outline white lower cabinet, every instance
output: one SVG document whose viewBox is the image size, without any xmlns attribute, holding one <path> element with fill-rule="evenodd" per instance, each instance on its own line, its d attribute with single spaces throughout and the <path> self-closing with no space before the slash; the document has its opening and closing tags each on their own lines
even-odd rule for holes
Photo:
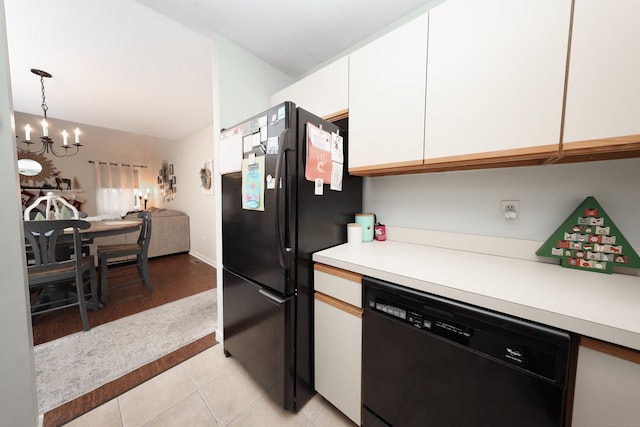
<svg viewBox="0 0 640 427">
<path fill-rule="evenodd" d="M 635 426 L 640 425 L 640 407 L 638 403 L 640 398 L 640 352 L 627 349 L 622 349 L 613 345 L 593 340 L 587 339 L 586 344 L 579 347 L 573 407 L 572 425 L 578 427 L 623 426 Z"/>
<path fill-rule="evenodd" d="M 331 287 L 339 283 L 343 285 L 336 293 L 341 294 L 343 289 L 361 288 L 361 276 L 329 267 L 316 265 L 314 269 L 316 291 L 314 301 L 314 345 L 315 367 L 315 390 L 358 425 L 361 425 L 361 371 L 362 349 L 362 308 L 348 303 L 333 296 L 318 292 L 318 288 L 325 290 L 323 283 L 329 282 Z M 336 276 L 331 270 L 335 270 L 341 276 Z M 324 268 L 319 272 L 318 267 Z"/>
</svg>

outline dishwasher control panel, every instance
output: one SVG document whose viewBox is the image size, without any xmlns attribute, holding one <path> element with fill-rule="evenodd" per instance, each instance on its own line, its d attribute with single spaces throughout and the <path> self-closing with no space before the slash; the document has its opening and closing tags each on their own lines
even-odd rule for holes
<svg viewBox="0 0 640 427">
<path fill-rule="evenodd" d="M 380 312 L 393 317 L 418 329 L 424 329 L 436 334 L 456 341 L 462 344 L 468 344 L 468 340 L 473 334 L 473 329 L 438 317 L 436 313 L 422 312 L 413 307 L 400 306 L 396 303 L 391 303 L 381 298 L 377 298 L 369 301 L 369 307 L 375 311 Z"/>
</svg>

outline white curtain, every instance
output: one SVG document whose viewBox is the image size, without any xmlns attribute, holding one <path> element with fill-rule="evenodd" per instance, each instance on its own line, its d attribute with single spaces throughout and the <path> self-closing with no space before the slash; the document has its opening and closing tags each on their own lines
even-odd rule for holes
<svg viewBox="0 0 640 427">
<path fill-rule="evenodd" d="M 116 217 L 123 216 L 130 211 L 140 209 L 140 204 L 138 196 L 139 190 L 139 171 L 137 167 L 132 165 L 115 164 L 115 163 L 95 161 L 94 164 L 95 168 L 94 173 L 96 185 L 96 195 L 97 215 L 102 216 Z"/>
</svg>

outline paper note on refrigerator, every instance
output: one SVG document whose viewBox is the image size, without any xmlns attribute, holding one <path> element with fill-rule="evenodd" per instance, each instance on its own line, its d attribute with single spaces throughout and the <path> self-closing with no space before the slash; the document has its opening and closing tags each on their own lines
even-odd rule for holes
<svg viewBox="0 0 640 427">
<path fill-rule="evenodd" d="M 275 136 L 277 137 L 269 137 L 267 141 L 266 155 L 267 154 L 278 154 L 279 146 L 279 137 Z"/>
<path fill-rule="evenodd" d="M 332 172 L 330 185 L 330 189 L 336 191 L 342 191 L 343 173 L 343 164 L 336 162 L 332 162 Z"/>
<path fill-rule="evenodd" d="M 307 161 L 305 171 L 305 178 L 310 181 L 316 182 L 317 179 L 322 179 L 323 182 L 327 183 L 331 182 L 332 165 L 331 152 L 331 134 L 310 123 L 307 123 L 307 136 L 306 140 L 307 150 Z"/>
<path fill-rule="evenodd" d="M 242 130 L 239 126 L 238 128 L 230 129 L 220 134 L 218 153 L 220 174 L 223 174 L 240 171 L 241 170 L 242 154 Z"/>
<path fill-rule="evenodd" d="M 336 191 L 342 191 L 342 187 L 344 166 L 343 137 L 336 133 L 331 133 L 331 145 L 332 167 L 332 171 L 330 189 Z"/>
<path fill-rule="evenodd" d="M 242 205 L 243 209 L 251 210 L 264 211 L 264 177 L 265 167 L 264 156 L 258 156 L 251 160 L 247 159 L 242 159 Z"/>
<path fill-rule="evenodd" d="M 336 133 L 331 133 L 331 154 L 333 162 L 344 163 L 343 144 L 343 137 Z"/>
</svg>

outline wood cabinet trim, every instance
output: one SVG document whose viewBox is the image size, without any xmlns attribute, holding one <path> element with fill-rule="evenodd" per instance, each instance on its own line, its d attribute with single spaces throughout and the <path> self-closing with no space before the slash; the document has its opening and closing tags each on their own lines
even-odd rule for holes
<svg viewBox="0 0 640 427">
<path fill-rule="evenodd" d="M 375 165 L 358 167 L 349 167 L 349 172 L 351 175 L 364 176 L 375 176 L 375 174 L 382 175 L 391 175 L 401 173 L 416 173 L 415 171 L 423 167 L 423 159 L 410 161 Z"/>
<path fill-rule="evenodd" d="M 322 272 L 329 274 L 348 280 L 361 284 L 362 279 L 362 275 L 352 272 L 334 267 L 323 264 L 315 263 L 314 266 L 314 270 Z"/>
<path fill-rule="evenodd" d="M 607 354 L 611 356 L 615 357 L 638 364 L 640 364 L 640 351 L 634 350 L 629 348 L 606 342 L 583 336 L 580 339 L 580 345 L 587 348 Z"/>
<path fill-rule="evenodd" d="M 348 109 L 345 109 L 329 114 L 323 117 L 323 119 L 329 121 L 329 122 L 333 122 L 344 119 L 349 117 L 349 111 Z"/>
<path fill-rule="evenodd" d="M 516 160 L 546 159 L 554 156 L 558 153 L 559 145 L 556 144 L 538 146 L 476 153 L 427 159 L 423 160 L 425 165 L 463 165 L 471 162 L 474 164 L 491 164 L 497 162 Z"/>
<path fill-rule="evenodd" d="M 319 301 L 323 302 L 333 307 L 362 319 L 363 309 L 359 308 L 330 296 L 316 291 L 314 294 L 314 298 Z"/>
<path fill-rule="evenodd" d="M 586 153 L 604 153 L 620 151 L 634 151 L 640 148 L 640 134 L 635 134 L 631 135 L 628 135 L 589 140 L 570 142 L 563 143 L 561 154 Z"/>
<path fill-rule="evenodd" d="M 439 158 L 426 159 L 421 163 L 415 162 L 375 165 L 364 167 L 350 168 L 349 173 L 353 175 L 369 177 L 427 173 L 508 167 L 531 166 L 540 166 L 548 164 L 558 164 L 634 158 L 640 158 L 640 134 L 566 143 L 559 145 L 550 145 L 472 154 Z"/>
</svg>

